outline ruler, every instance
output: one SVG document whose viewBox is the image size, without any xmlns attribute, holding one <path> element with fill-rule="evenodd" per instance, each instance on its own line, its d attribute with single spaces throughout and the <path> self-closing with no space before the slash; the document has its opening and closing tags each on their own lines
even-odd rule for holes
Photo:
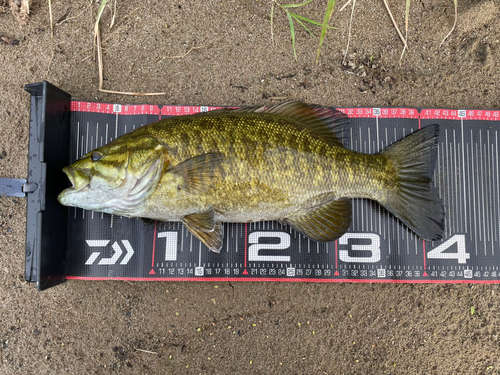
<svg viewBox="0 0 500 375">
<path fill-rule="evenodd" d="M 197 281 L 217 280 L 246 281 L 382 282 L 500 283 L 500 242 L 499 149 L 500 111 L 402 108 L 337 108 L 353 119 L 348 141 L 350 149 L 368 153 L 375 153 L 416 130 L 432 123 L 441 124 L 434 181 L 445 208 L 446 215 L 443 241 L 425 242 L 418 238 L 397 219 L 377 203 L 362 199 L 353 199 L 353 221 L 349 231 L 335 242 L 317 243 L 277 222 L 265 222 L 242 224 L 225 224 L 224 247 L 220 254 L 212 253 L 179 223 L 171 222 L 147 223 L 140 219 L 133 219 L 74 208 L 68 208 L 66 279 L 184 280 Z M 190 106 L 124 105 L 71 100 L 70 164 L 94 148 L 104 145 L 119 136 L 146 124 L 171 116 L 190 114 L 211 110 L 217 107 Z"/>
</svg>

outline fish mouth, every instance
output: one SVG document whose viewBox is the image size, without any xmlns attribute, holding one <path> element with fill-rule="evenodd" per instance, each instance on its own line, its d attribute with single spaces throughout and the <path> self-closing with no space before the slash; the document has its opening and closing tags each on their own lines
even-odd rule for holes
<svg viewBox="0 0 500 375">
<path fill-rule="evenodd" d="M 90 179 L 88 175 L 81 171 L 75 169 L 70 166 L 68 166 L 63 168 L 63 171 L 67 176 L 72 185 L 72 187 L 68 189 L 73 190 L 76 192 L 80 191 L 87 187 L 90 183 Z"/>
<path fill-rule="evenodd" d="M 63 171 L 67 176 L 72 185 L 72 187 L 67 188 L 60 193 L 57 198 L 60 204 L 67 206 L 77 206 L 76 199 L 82 193 L 90 189 L 90 177 L 81 171 L 73 169 L 71 166 L 63 167 Z"/>
</svg>

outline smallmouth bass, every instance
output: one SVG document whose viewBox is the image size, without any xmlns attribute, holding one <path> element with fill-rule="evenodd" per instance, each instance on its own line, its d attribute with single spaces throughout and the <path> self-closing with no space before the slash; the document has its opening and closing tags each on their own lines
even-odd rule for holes
<svg viewBox="0 0 500 375">
<path fill-rule="evenodd" d="M 223 222 L 248 222 L 276 220 L 286 223 L 315 241 L 332 241 L 343 235 L 351 225 L 351 198 L 365 198 L 377 201 L 425 241 L 441 239 L 444 225 L 444 210 L 431 180 L 436 156 L 439 125 L 431 125 L 418 130 L 376 154 L 364 154 L 344 148 L 338 136 L 349 126 L 349 119 L 340 112 L 299 102 L 288 102 L 269 107 L 250 107 L 238 109 L 225 109 L 191 115 L 171 117 L 136 129 L 89 153 L 64 170 L 73 186 L 60 193 L 58 199 L 61 204 L 119 215 L 165 221 L 180 221 L 212 251 L 219 252 L 223 245 Z"/>
</svg>

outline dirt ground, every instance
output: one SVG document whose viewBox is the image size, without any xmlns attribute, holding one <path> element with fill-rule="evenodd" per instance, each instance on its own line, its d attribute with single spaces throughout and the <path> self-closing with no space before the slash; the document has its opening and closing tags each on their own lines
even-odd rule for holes
<svg viewBox="0 0 500 375">
<path fill-rule="evenodd" d="M 41 293 L 24 281 L 24 261 L 26 200 L 0 197 L 0 372 L 4 374 L 271 374 L 500 374 L 500 289 L 498 285 L 255 283 L 228 283 L 71 281 Z M 29 128 L 29 95 L 22 89 L 26 84 L 47 80 L 79 99 L 123 103 L 144 103 L 208 105 L 270 105 L 276 96 L 329 106 L 398 106 L 460 108 L 500 108 L 499 70 L 500 52 L 499 1 L 477 0 L 459 1 L 457 28 L 440 48 L 440 42 L 454 24 L 453 0 L 413 1 L 410 7 L 409 50 L 400 62 L 402 45 L 381 0 L 359 0 L 354 11 L 352 34 L 346 65 L 342 65 L 347 39 L 351 6 L 340 12 L 345 0 L 339 0 L 330 24 L 338 28 L 327 33 L 319 64 L 315 65 L 316 41 L 296 25 L 298 62 L 293 57 L 288 21 L 283 11 L 275 6 L 273 42 L 270 24 L 271 3 L 265 0 L 155 1 L 117 1 L 116 24 L 110 31 L 111 9 L 105 11 L 102 22 L 104 49 L 104 88 L 123 91 L 168 92 L 160 97 L 133 97 L 98 92 L 97 64 L 92 58 L 94 21 L 99 5 L 96 1 L 51 1 L 55 23 L 69 11 L 65 21 L 56 25 L 51 38 L 48 2 L 34 0 L 29 25 L 21 26 L 5 7 L 0 14 L 0 35 L 19 41 L 13 45 L 0 41 L 0 177 L 26 178 Z M 326 2 L 317 0 L 295 12 L 319 21 L 323 18 Z M 405 1 L 389 1 L 398 24 L 403 26 Z M 192 47 L 200 47 L 181 58 Z"/>
</svg>

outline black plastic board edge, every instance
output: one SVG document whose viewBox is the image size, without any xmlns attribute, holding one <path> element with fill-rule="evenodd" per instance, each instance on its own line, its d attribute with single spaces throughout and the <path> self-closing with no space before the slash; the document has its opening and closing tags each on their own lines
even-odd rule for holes
<svg viewBox="0 0 500 375">
<path fill-rule="evenodd" d="M 28 171 L 27 183 L 37 183 L 37 188 L 34 192 L 27 194 L 27 231 L 26 236 L 25 275 L 26 281 L 37 282 L 37 289 L 41 291 L 65 281 L 65 266 L 66 258 L 68 225 L 67 221 L 68 209 L 58 203 L 57 196 L 63 186 L 67 186 L 67 179 L 61 170 L 67 163 L 69 159 L 70 111 L 70 95 L 45 81 L 40 83 L 29 84 L 24 87 L 31 95 L 29 152 Z"/>
</svg>

